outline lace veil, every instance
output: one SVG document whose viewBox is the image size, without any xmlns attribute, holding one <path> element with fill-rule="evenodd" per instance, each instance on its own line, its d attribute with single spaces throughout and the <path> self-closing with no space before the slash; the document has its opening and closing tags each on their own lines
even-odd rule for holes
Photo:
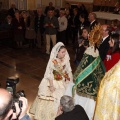
<svg viewBox="0 0 120 120">
<path fill-rule="evenodd" d="M 54 59 L 56 59 L 58 53 L 60 48 L 62 48 L 60 47 L 65 45 L 61 42 L 58 42 L 53 48 L 51 52 L 49 61 L 48 62 L 47 67 L 45 72 L 44 77 L 47 76 L 47 75 L 50 70 L 50 68 L 52 68 L 52 66 L 50 65 L 52 65 L 51 61 Z M 69 67 L 69 71 L 72 71 L 70 65 L 69 61 L 70 59 L 68 52 L 66 51 L 65 57 L 64 60 L 65 58 L 65 63 L 69 65 L 66 65 Z"/>
</svg>

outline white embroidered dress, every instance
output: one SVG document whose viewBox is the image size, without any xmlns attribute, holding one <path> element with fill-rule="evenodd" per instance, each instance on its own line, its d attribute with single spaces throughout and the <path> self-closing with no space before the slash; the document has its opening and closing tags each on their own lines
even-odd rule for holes
<svg viewBox="0 0 120 120">
<path fill-rule="evenodd" d="M 32 106 L 31 105 L 30 113 L 34 114 L 35 119 L 40 120 L 54 120 L 56 116 L 58 108 L 58 107 L 60 104 L 60 98 L 63 96 L 69 82 L 73 80 L 71 69 L 69 60 L 70 60 L 68 53 L 66 51 L 66 54 L 63 60 L 61 61 L 60 59 L 56 58 L 58 52 L 61 46 L 63 46 L 63 43 L 60 42 L 56 44 L 52 50 L 48 64 L 46 70 L 44 77 L 41 82 L 39 86 L 38 95 L 35 100 Z M 53 86 L 55 87 L 55 91 L 53 92 L 52 93 L 49 89 L 50 83 L 49 85 L 49 80 L 53 80 Z M 60 73 L 61 74 L 56 74 L 56 73 Z M 68 78 L 70 79 L 67 79 Z"/>
</svg>

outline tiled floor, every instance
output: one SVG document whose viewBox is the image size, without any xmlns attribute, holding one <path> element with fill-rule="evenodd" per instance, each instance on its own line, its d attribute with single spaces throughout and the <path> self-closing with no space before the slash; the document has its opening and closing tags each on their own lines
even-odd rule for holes
<svg viewBox="0 0 120 120">
<path fill-rule="evenodd" d="M 35 98 L 36 94 L 37 96 L 38 87 L 40 83 L 40 82 L 43 77 L 46 67 L 49 57 L 49 55 L 46 55 L 45 52 L 45 45 L 43 45 L 41 49 L 36 49 L 38 48 L 31 49 L 27 47 L 20 49 L 15 49 L 5 46 L 1 45 L 0 48 L 0 82 L 2 87 L 5 88 L 6 86 L 6 81 L 7 77 L 14 76 L 16 75 L 19 76 L 20 80 L 16 87 L 17 87 L 17 91 L 20 90 L 24 90 L 27 98 L 29 102 L 29 108 Z M 74 72 L 76 68 L 73 61 L 74 59 L 74 53 L 72 48 L 70 44 L 69 46 L 67 46 L 68 51 L 70 55 L 71 60 L 71 64 L 73 71 Z"/>
</svg>

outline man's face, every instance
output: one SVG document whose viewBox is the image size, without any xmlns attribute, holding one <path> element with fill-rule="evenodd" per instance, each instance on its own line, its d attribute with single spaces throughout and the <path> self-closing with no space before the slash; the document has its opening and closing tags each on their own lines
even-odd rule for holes
<svg viewBox="0 0 120 120">
<path fill-rule="evenodd" d="M 74 15 L 78 14 L 77 13 L 77 10 L 75 8 L 73 11 Z"/>
<path fill-rule="evenodd" d="M 91 23 L 93 19 L 93 15 L 90 13 L 88 17 L 88 18 Z"/>
<path fill-rule="evenodd" d="M 15 14 L 16 19 L 17 17 L 18 19 L 20 15 L 17 11 Z"/>
<path fill-rule="evenodd" d="M 80 7 L 81 5 L 82 4 L 78 3 L 77 6 Z"/>
<path fill-rule="evenodd" d="M 14 10 L 16 8 L 15 4 L 12 4 L 11 6 Z"/>
<path fill-rule="evenodd" d="M 42 9 L 37 9 L 38 16 L 39 15 L 43 14 L 42 13 Z"/>
<path fill-rule="evenodd" d="M 51 10 L 49 11 L 48 12 L 49 17 L 52 17 L 54 14 L 55 13 Z"/>
<path fill-rule="evenodd" d="M 50 1 L 49 6 L 52 7 L 53 5 L 52 1 L 51 3 Z"/>
<path fill-rule="evenodd" d="M 101 33 L 103 37 L 107 36 L 108 35 L 107 26 L 103 25 L 101 28 Z"/>
<path fill-rule="evenodd" d="M 66 9 L 69 9 L 70 7 L 69 3 L 68 5 L 67 3 L 65 6 Z"/>
</svg>

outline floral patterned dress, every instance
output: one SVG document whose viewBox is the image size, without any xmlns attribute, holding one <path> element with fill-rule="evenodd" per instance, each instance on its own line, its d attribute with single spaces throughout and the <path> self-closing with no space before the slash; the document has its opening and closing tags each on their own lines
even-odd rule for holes
<svg viewBox="0 0 120 120">
<path fill-rule="evenodd" d="M 45 74 L 45 75 L 39 86 L 38 96 L 36 98 L 32 106 L 31 105 L 30 113 L 34 114 L 35 115 L 35 119 L 40 120 L 54 120 L 56 116 L 58 108 L 58 107 L 60 104 L 60 98 L 63 96 L 68 84 L 72 79 L 72 74 L 71 70 L 70 63 L 68 63 L 64 58 L 61 62 L 61 60 L 57 58 L 54 59 L 53 58 L 49 67 L 47 67 L 47 74 Z M 55 91 L 53 92 L 52 93 L 49 89 L 50 83 L 49 85 L 49 80 L 53 80 L 53 86 L 55 87 Z"/>
</svg>

